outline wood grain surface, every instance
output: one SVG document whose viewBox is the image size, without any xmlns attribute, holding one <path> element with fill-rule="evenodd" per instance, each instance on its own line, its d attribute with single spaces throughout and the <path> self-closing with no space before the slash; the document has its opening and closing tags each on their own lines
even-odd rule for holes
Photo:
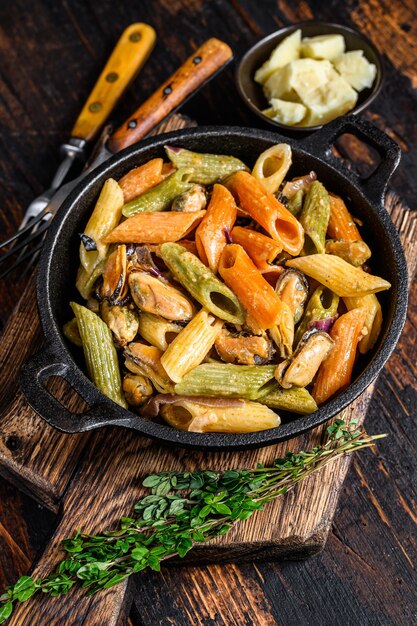
<svg viewBox="0 0 417 626">
<path fill-rule="evenodd" d="M 124 0 L 118 3 L 81 1 L 34 2 L 29 13 L 21 0 L 0 8 L 0 58 L 1 88 L 0 113 L 2 157 L 0 161 L 0 230 L 3 237 L 13 232 L 28 200 L 47 185 L 55 167 L 58 144 L 66 138 L 81 105 L 123 27 L 135 20 L 150 22 L 158 32 L 159 42 L 151 59 L 119 109 L 116 118 L 120 122 L 206 38 L 214 35 L 230 43 L 238 57 L 260 37 L 289 22 L 314 18 L 338 21 L 361 28 L 383 51 L 387 77 L 383 91 L 365 115 L 398 140 L 404 152 L 402 163 L 392 182 L 392 188 L 413 208 L 416 193 L 417 131 L 415 126 L 417 54 L 414 2 L 390 4 L 375 0 L 322 3 L 314 2 L 274 2 L 175 0 L 135 5 Z M 412 426 L 416 403 L 416 359 L 412 357 L 416 346 L 417 293 L 413 289 L 409 319 L 397 349 L 378 382 L 367 420 L 368 431 L 389 432 L 390 437 L 379 444 L 375 452 L 365 452 L 352 463 L 325 552 L 308 562 L 201 566 L 184 568 L 168 567 L 162 575 L 144 574 L 136 579 L 135 607 L 130 616 L 131 624 L 242 624 L 329 625 L 338 624 L 412 624 L 417 620 L 415 513 L 416 487 L 413 478 L 417 469 Z M 3 483 L 0 487 L 1 583 L 10 582 L 34 559 L 34 552 L 45 540 L 54 520 L 49 513 Z M 233 67 L 229 69 L 185 106 L 184 111 L 202 123 L 259 124 L 240 103 L 233 85 Z M 23 290 L 27 279 L 16 275 L 1 286 L 0 314 L 5 321 Z M 15 368 L 15 355 L 5 365 Z M 15 437 L 21 433 L 17 420 Z"/>
</svg>

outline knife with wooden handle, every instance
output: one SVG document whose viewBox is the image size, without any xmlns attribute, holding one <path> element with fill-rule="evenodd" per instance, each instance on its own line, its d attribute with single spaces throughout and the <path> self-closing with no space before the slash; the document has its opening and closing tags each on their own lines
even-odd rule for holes
<svg viewBox="0 0 417 626">
<path fill-rule="evenodd" d="M 79 177 L 63 185 L 55 194 L 44 211 L 45 218 L 48 214 L 54 215 L 70 192 L 80 181 L 85 175 L 119 151 L 139 141 L 153 129 L 165 118 L 193 95 L 231 61 L 233 57 L 233 53 L 230 47 L 220 40 L 213 38 L 208 40 L 192 54 L 178 70 L 147 100 L 142 104 L 128 120 L 117 129 L 113 133 L 99 148 L 95 153 L 93 160 Z"/>
</svg>

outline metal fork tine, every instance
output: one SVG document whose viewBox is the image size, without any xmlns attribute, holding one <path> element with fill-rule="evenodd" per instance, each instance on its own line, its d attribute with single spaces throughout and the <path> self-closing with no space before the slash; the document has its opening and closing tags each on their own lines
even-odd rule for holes
<svg viewBox="0 0 417 626">
<path fill-rule="evenodd" d="M 4 263 L 5 260 L 16 253 L 20 250 L 24 248 L 40 235 L 48 229 L 50 224 L 50 220 L 45 220 L 44 224 L 41 224 L 38 229 L 27 237 L 24 238 L 16 244 L 6 253 L 0 256 L 0 265 Z"/>
<path fill-rule="evenodd" d="M 25 268 L 22 273 L 22 277 L 25 277 L 29 272 L 33 266 L 37 261 L 41 253 L 43 242 L 44 236 L 42 240 L 42 245 L 37 248 L 32 257 L 27 263 Z"/>
<path fill-rule="evenodd" d="M 38 233 L 39 235 L 39 229 L 42 223 L 43 222 L 36 222 L 36 223 L 33 227 L 31 234 Z M 21 257 L 22 257 L 25 252 L 25 247 L 23 247 L 19 255 L 16 260 L 16 262 L 19 262 Z M 15 252 L 16 250 L 17 245 L 13 245 L 8 249 L 10 250 L 14 249 Z M 1 259 L 2 257 L 0 255 L 0 265 L 1 263 Z M 44 232 L 41 237 L 44 238 Z"/>
<path fill-rule="evenodd" d="M 11 272 L 15 270 L 18 266 L 32 255 L 36 257 L 36 256 L 40 251 L 42 247 L 43 243 L 43 237 L 42 241 L 33 248 L 29 250 L 17 261 L 7 268 L 4 272 L 0 274 L 0 281 Z M 30 266 L 34 263 L 31 259 Z"/>
<path fill-rule="evenodd" d="M 18 229 L 16 233 L 8 239 L 0 243 L 0 250 L 9 245 L 17 239 L 22 237 L 25 233 L 32 229 L 36 224 L 42 221 L 49 212 L 50 211 L 44 210 L 39 215 L 35 217 L 31 220 L 22 228 Z M 18 246 L 14 246 L 14 250 L 15 252 Z"/>
</svg>

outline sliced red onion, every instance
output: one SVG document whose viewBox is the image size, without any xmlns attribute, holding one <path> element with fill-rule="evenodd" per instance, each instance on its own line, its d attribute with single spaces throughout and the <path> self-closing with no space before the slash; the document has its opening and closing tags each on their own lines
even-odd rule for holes
<svg viewBox="0 0 417 626">
<path fill-rule="evenodd" d="M 177 154 L 184 149 L 180 147 L 177 147 L 169 145 L 165 145 L 164 148 L 173 152 L 176 154 Z"/>
<path fill-rule="evenodd" d="M 332 317 L 324 318 L 320 320 L 309 322 L 308 327 L 310 329 L 315 329 L 328 333 L 332 327 L 334 323 L 338 317 L 338 313 L 336 315 Z"/>
<path fill-rule="evenodd" d="M 228 227 L 224 227 L 224 232 L 227 244 L 233 244 L 233 240 L 231 234 L 230 228 Z"/>
<path fill-rule="evenodd" d="M 180 396 L 172 394 L 158 394 L 150 399 L 142 409 L 141 412 L 143 416 L 153 418 L 159 414 L 160 408 L 163 405 L 173 405 L 178 404 L 184 400 L 200 404 L 205 406 L 224 407 L 235 407 L 244 405 L 244 400 L 241 399 L 227 398 L 196 396 Z"/>
</svg>

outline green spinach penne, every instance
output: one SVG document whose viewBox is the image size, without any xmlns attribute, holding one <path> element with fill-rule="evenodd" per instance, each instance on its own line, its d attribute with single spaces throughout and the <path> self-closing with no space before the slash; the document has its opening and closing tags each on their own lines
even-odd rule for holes
<svg viewBox="0 0 417 626">
<path fill-rule="evenodd" d="M 165 150 L 168 157 L 175 167 L 191 169 L 192 173 L 191 180 L 195 183 L 210 185 L 220 181 L 237 171 L 242 170 L 249 171 L 244 163 L 235 157 L 223 155 L 198 153 L 190 151 L 186 149 L 169 146 L 165 146 Z"/>
<path fill-rule="evenodd" d="M 310 323 L 325 319 L 334 317 L 336 315 L 339 303 L 339 296 L 323 285 L 316 288 L 309 300 L 302 318 L 297 328 L 295 336 L 295 347 L 308 329 Z"/>
<path fill-rule="evenodd" d="M 160 248 L 160 254 L 163 260 L 173 274 L 176 280 L 181 283 L 196 300 L 212 313 L 221 319 L 236 324 L 242 324 L 245 319 L 245 312 L 236 295 L 223 283 L 193 254 L 177 243 L 163 243 Z"/>
<path fill-rule="evenodd" d="M 293 387 L 290 389 L 283 389 L 277 385 L 273 390 L 258 399 L 259 402 L 273 409 L 277 409 L 300 414 L 309 414 L 318 410 L 317 404 L 307 389 L 299 387 Z"/>
<path fill-rule="evenodd" d="M 180 168 L 160 183 L 123 206 L 122 213 L 124 217 L 131 217 L 141 212 L 158 212 L 168 209 L 170 205 L 177 196 L 191 189 L 193 185 L 190 181 L 193 170 L 190 168 Z"/>
<path fill-rule="evenodd" d="M 117 355 L 113 340 L 111 331 L 103 320 L 97 315 L 88 309 L 72 301 L 70 305 L 75 315 L 81 340 L 85 358 L 89 377 L 100 391 L 116 403 L 127 409 L 127 404 L 122 391 L 121 379 Z"/>
<path fill-rule="evenodd" d="M 257 400 L 277 386 L 274 377 L 275 365 L 255 366 L 238 365 L 210 362 L 197 366 L 183 377 L 180 383 L 175 384 L 175 393 L 180 395 L 241 398 L 251 400 Z"/>
<path fill-rule="evenodd" d="M 303 227 L 305 232 L 305 239 L 304 250 L 305 254 L 311 254 L 316 252 L 321 253 L 325 253 L 325 242 L 327 229 L 330 216 L 330 209 L 331 209 L 329 196 L 324 186 L 318 181 L 313 181 L 306 193 L 301 214 L 299 220 Z"/>
</svg>

